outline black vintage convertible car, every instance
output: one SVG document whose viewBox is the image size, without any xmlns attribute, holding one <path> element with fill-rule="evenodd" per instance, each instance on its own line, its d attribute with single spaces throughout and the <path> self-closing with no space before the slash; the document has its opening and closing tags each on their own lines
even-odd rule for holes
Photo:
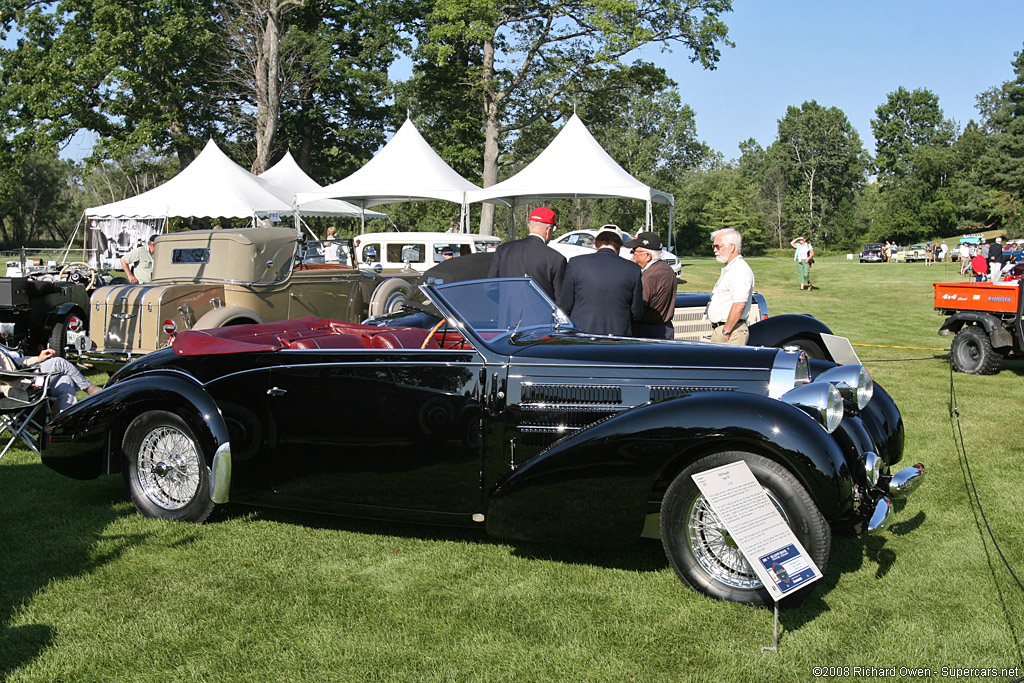
<svg viewBox="0 0 1024 683">
<path fill-rule="evenodd" d="M 228 500 L 365 517 L 479 527 L 502 539 L 601 545 L 627 544 L 653 529 L 678 575 L 694 589 L 717 598 L 764 605 L 771 599 L 692 480 L 694 474 L 727 463 L 745 461 L 817 565 L 825 570 L 833 527 L 854 532 L 882 528 L 894 497 L 903 496 L 922 480 L 923 465 L 894 470 L 903 455 L 904 427 L 898 407 L 861 366 L 809 360 L 801 350 L 591 336 L 583 333 L 527 278 L 422 285 L 424 293 L 443 315 L 432 328 L 371 326 L 312 318 L 180 333 L 172 347 L 153 352 L 115 372 L 104 390 L 80 402 L 46 425 L 42 460 L 54 470 L 83 480 L 120 471 L 138 511 L 154 518 L 201 522 Z"/>
</svg>

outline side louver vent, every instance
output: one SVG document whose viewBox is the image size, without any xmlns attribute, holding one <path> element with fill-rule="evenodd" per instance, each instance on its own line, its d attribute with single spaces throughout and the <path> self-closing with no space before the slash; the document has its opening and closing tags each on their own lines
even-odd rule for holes
<svg viewBox="0 0 1024 683">
<path fill-rule="evenodd" d="M 527 403 L 542 403 L 602 405 L 616 405 L 621 404 L 622 400 L 621 388 L 617 386 L 587 385 L 535 384 L 523 386 L 522 402 Z"/>
</svg>

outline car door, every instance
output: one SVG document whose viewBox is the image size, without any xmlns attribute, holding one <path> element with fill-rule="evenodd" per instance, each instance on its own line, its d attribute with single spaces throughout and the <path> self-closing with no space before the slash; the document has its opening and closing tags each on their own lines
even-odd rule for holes
<svg viewBox="0 0 1024 683">
<path fill-rule="evenodd" d="M 270 409 L 274 442 L 271 446 L 271 480 L 279 495 L 350 505 L 358 505 L 433 512 L 468 512 L 477 509 L 481 499 L 481 402 L 484 359 L 473 350 L 368 349 L 325 352 L 293 351 L 280 353 L 284 362 L 271 370 Z"/>
</svg>

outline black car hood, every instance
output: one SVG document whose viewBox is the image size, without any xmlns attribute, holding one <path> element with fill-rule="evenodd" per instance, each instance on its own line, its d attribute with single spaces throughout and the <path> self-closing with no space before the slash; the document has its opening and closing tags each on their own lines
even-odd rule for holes
<svg viewBox="0 0 1024 683">
<path fill-rule="evenodd" d="M 774 348 L 723 345 L 710 343 L 638 339 L 597 336 L 579 332 L 570 331 L 547 333 L 530 332 L 513 336 L 511 342 L 496 350 L 505 352 L 517 360 L 591 362 L 639 366 L 742 367 L 771 368 L 779 350 Z"/>
</svg>

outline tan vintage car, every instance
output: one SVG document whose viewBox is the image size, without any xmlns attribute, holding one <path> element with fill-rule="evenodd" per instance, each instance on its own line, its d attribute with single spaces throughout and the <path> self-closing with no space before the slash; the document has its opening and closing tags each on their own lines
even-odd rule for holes
<svg viewBox="0 0 1024 683">
<path fill-rule="evenodd" d="M 77 359 L 100 364 L 125 362 L 168 345 L 180 331 L 253 323 L 263 323 L 310 316 L 357 322 L 371 315 L 387 313 L 399 306 L 412 292 L 419 275 L 415 271 L 380 274 L 380 270 L 355 268 L 345 254 L 352 254 L 350 241 L 305 242 L 294 229 L 279 227 L 192 231 L 162 235 L 155 240 L 153 281 L 139 285 L 124 284 L 99 287 L 90 298 L 90 343 L 79 344 Z"/>
</svg>

